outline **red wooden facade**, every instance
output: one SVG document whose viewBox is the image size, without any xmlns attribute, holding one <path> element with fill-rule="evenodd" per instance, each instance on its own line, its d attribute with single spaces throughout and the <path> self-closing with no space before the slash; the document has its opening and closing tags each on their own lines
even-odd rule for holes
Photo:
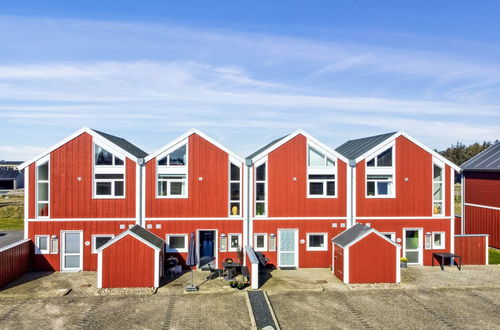
<svg viewBox="0 0 500 330">
<path fill-rule="evenodd" d="M 30 264 L 30 260 L 31 242 L 28 240 L 24 240 L 0 249 L 0 289 L 8 283 L 25 274 L 29 269 Z"/>
<path fill-rule="evenodd" d="M 488 264 L 488 235 L 456 235 L 455 238 L 455 253 L 462 256 L 462 264 L 467 265 L 483 265 Z"/>
<path fill-rule="evenodd" d="M 335 244 L 333 244 L 334 251 L 333 254 L 333 272 L 335 276 L 343 282 L 344 280 L 344 249 L 341 247 Z"/>
</svg>

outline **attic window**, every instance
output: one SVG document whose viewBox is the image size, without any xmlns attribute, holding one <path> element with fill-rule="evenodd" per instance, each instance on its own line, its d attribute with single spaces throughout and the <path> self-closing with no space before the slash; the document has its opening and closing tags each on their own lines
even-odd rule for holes
<svg viewBox="0 0 500 330">
<path fill-rule="evenodd" d="M 188 150 L 187 139 L 179 146 L 174 146 L 173 148 L 158 156 L 157 165 L 157 189 L 156 198 L 188 198 L 188 174 L 187 161 Z"/>
<path fill-rule="evenodd" d="M 94 151 L 95 165 L 100 166 L 120 166 L 124 165 L 124 161 L 107 150 L 96 144 L 94 144 Z"/>
<path fill-rule="evenodd" d="M 187 164 L 186 153 L 186 144 L 184 144 L 184 145 L 176 149 L 164 157 L 158 160 L 158 165 L 163 166 L 184 166 Z"/>
<path fill-rule="evenodd" d="M 392 165 L 392 147 L 388 149 L 379 154 L 373 158 L 367 161 L 367 166 L 370 167 L 391 167 Z"/>
<path fill-rule="evenodd" d="M 105 149 L 97 144 L 94 144 L 93 194 L 93 198 L 97 199 L 110 198 L 125 198 L 125 172 L 124 159 Z"/>
<path fill-rule="evenodd" d="M 324 151 L 319 151 L 317 147 L 308 146 L 308 158 L 307 163 L 308 167 L 307 184 L 307 198 L 332 198 L 336 197 L 336 162 L 332 158 L 328 157 Z"/>
<path fill-rule="evenodd" d="M 313 167 L 331 167 L 335 166 L 335 161 L 329 158 L 322 153 L 312 147 L 308 146 L 308 166 Z"/>
</svg>

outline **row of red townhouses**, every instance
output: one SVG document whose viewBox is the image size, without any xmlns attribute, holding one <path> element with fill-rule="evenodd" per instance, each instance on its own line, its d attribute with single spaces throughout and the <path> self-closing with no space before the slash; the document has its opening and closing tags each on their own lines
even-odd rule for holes
<svg viewBox="0 0 500 330">
<path fill-rule="evenodd" d="M 209 263 L 216 268 L 221 268 L 222 261 L 228 257 L 245 263 L 245 246 L 265 255 L 274 267 L 325 268 L 333 266 L 333 238 L 358 223 L 372 229 L 397 247 L 398 257 L 407 257 L 409 265 L 431 265 L 433 252 L 454 252 L 454 178 L 457 166 L 404 132 L 395 132 L 348 141 L 334 150 L 303 131 L 298 131 L 271 142 L 245 159 L 198 130 L 191 130 L 150 155 L 124 139 L 89 128 L 82 129 L 22 165 L 25 175 L 25 236 L 34 242 L 31 269 L 39 271 L 103 271 L 103 267 L 151 256 L 156 262 L 151 270 L 138 261 L 137 272 L 158 272 L 164 258 L 175 255 L 185 266 L 190 234 L 194 233 L 199 268 Z M 144 239 L 152 252 L 139 248 L 128 239 L 123 239 L 113 252 L 113 261 L 101 253 L 112 243 L 128 236 Z M 153 240 L 159 237 L 167 244 L 163 247 Z M 121 276 L 119 266 L 114 276 Z M 378 250 L 374 242 L 371 250 Z"/>
</svg>

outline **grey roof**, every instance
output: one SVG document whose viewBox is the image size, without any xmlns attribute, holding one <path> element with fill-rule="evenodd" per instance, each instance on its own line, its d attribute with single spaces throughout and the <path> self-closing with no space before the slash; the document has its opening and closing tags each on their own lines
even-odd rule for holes
<svg viewBox="0 0 500 330">
<path fill-rule="evenodd" d="M 495 143 L 495 144 L 484 150 L 461 165 L 461 168 L 465 171 L 500 171 L 500 142 Z"/>
<path fill-rule="evenodd" d="M 10 168 L 0 168 L 0 179 L 13 179 L 17 180 L 20 175 L 21 177 L 22 173 L 18 170 L 14 170 Z"/>
<path fill-rule="evenodd" d="M 19 165 L 23 163 L 23 161 L 12 161 L 4 160 L 0 160 L 0 166 L 4 165 L 5 166 Z"/>
<path fill-rule="evenodd" d="M 389 133 L 373 136 L 352 140 L 346 142 L 334 150 L 351 160 L 354 160 L 358 157 L 384 141 L 393 135 L 398 132 Z"/>
<path fill-rule="evenodd" d="M 332 239 L 332 242 L 342 247 L 344 247 L 361 236 L 366 233 L 366 232 L 371 230 L 371 228 L 364 225 L 360 223 L 358 223 L 346 230 Z"/>
<path fill-rule="evenodd" d="M 108 140 L 114 144 L 128 152 L 138 158 L 144 158 L 148 155 L 147 153 L 128 141 L 126 139 L 112 135 L 93 129 L 92 130 Z"/>
<path fill-rule="evenodd" d="M 251 159 L 258 155 L 262 152 L 279 142 L 288 136 L 289 134 L 286 135 L 277 139 L 273 141 L 251 154 L 246 157 L 247 159 Z"/>
<path fill-rule="evenodd" d="M 133 227 L 128 230 L 132 232 L 148 242 L 157 247 L 161 249 L 162 249 L 165 243 L 165 241 L 161 239 L 161 238 L 149 231 L 143 228 L 142 226 L 138 225 L 134 225 Z"/>
</svg>

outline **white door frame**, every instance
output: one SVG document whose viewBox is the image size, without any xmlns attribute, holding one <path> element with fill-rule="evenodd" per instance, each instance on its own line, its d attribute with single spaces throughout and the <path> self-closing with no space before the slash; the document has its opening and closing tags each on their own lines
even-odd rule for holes
<svg viewBox="0 0 500 330">
<path fill-rule="evenodd" d="M 406 257 L 406 231 L 418 231 L 419 238 L 418 241 L 418 250 L 417 250 L 419 254 L 418 263 L 412 263 L 408 262 L 409 265 L 423 265 L 423 228 L 403 228 L 403 247 L 402 245 L 403 251 L 403 257 Z"/>
<path fill-rule="evenodd" d="M 218 268 L 218 260 L 219 256 L 218 241 L 219 238 L 218 233 L 218 229 L 196 229 L 196 237 L 195 235 L 196 243 L 196 247 L 197 263 L 196 267 L 200 269 L 200 232 L 203 231 L 211 231 L 215 232 L 214 237 L 214 249 L 216 268 Z M 227 242 L 226 245 L 227 247 Z"/>
<path fill-rule="evenodd" d="M 62 231 L 61 232 L 61 246 L 60 250 L 61 254 L 60 259 L 60 266 L 61 272 L 78 272 L 83 270 L 83 253 L 84 249 L 83 242 L 83 231 L 81 230 L 64 230 Z M 78 268 L 65 268 L 64 265 L 65 265 L 64 260 L 65 255 L 68 255 L 65 252 L 65 234 L 67 233 L 79 233 L 80 235 L 80 254 L 79 252 L 80 260 L 80 267 Z M 77 255 L 72 253 L 71 253 L 70 255 Z"/>
<path fill-rule="evenodd" d="M 278 230 L 277 251 L 278 256 L 277 257 L 278 263 L 278 267 L 294 267 L 298 268 L 299 262 L 299 258 L 298 253 L 299 255 L 299 251 L 298 244 L 299 246 L 298 237 L 298 231 L 300 231 L 296 228 L 279 228 Z M 281 239 L 281 235 L 280 231 L 283 230 L 287 230 L 294 231 L 294 235 L 295 241 L 294 250 L 296 251 L 292 251 L 295 253 L 294 260 L 294 265 L 281 265 L 281 258 L 280 256 L 281 252 L 280 243 Z"/>
</svg>

